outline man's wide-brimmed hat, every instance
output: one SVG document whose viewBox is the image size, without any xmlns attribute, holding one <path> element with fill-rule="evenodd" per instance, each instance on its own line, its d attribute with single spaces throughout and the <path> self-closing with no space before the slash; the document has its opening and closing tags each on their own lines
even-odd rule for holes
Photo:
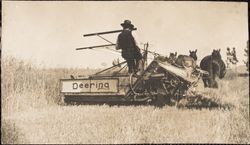
<svg viewBox="0 0 250 145">
<path fill-rule="evenodd" d="M 130 23 L 132 22 L 129 20 L 125 20 L 122 24 L 121 22 L 121 26 L 127 28 L 134 28 L 134 25 Z"/>
</svg>

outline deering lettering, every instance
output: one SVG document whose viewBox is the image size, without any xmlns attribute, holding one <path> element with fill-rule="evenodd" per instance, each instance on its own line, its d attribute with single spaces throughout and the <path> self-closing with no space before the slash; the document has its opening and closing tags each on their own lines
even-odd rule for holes
<svg viewBox="0 0 250 145">
<path fill-rule="evenodd" d="M 88 89 L 89 88 L 96 88 L 98 90 L 108 90 L 109 88 L 109 83 L 108 82 L 102 83 L 104 82 L 101 82 L 97 83 L 99 82 L 93 83 L 80 83 L 74 82 L 72 88 L 73 86 L 73 90 L 74 89 L 82 88 L 80 89 L 84 88 Z"/>
</svg>

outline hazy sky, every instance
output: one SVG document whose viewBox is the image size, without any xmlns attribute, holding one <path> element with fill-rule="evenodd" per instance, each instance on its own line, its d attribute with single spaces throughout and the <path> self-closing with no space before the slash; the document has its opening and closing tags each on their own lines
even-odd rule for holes
<svg viewBox="0 0 250 145">
<path fill-rule="evenodd" d="M 130 19 L 138 30 L 133 32 L 139 45 L 141 43 L 149 42 L 150 46 L 150 50 L 166 55 L 176 51 L 180 54 L 189 54 L 189 49 L 193 50 L 198 49 L 198 60 L 210 54 L 213 49 L 221 48 L 223 59 L 226 59 L 225 55 L 226 47 L 236 47 L 237 54 L 240 64 L 245 57 L 243 49 L 246 48 L 246 42 L 248 39 L 248 16 L 247 3 L 242 2 L 169 2 L 158 1 L 156 2 L 120 2 L 108 1 L 104 2 L 96 1 L 77 1 L 73 2 L 67 1 L 42 1 L 38 2 L 32 1 L 25 1 L 21 2 L 15 1 L 3 1 L 2 50 L 4 56 L 11 55 L 20 58 L 30 60 L 37 63 L 41 63 L 52 67 L 56 66 L 75 67 L 104 67 L 103 62 L 110 66 L 114 58 L 121 58 L 120 54 L 105 49 L 87 50 L 76 51 L 75 48 L 102 44 L 108 43 L 97 37 L 82 37 L 83 34 L 121 29 L 120 24 L 126 19 Z M 118 33 L 114 34 L 102 35 L 111 41 L 116 42 Z"/>
</svg>

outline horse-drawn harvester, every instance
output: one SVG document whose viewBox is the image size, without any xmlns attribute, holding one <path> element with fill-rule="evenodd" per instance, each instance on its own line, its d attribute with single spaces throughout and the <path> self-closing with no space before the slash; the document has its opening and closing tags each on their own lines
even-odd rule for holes
<svg viewBox="0 0 250 145">
<path fill-rule="evenodd" d="M 140 75 L 132 74 L 127 73 L 127 67 L 126 62 L 121 62 L 101 71 L 89 76 L 85 77 L 76 77 L 69 79 L 60 79 L 61 91 L 62 95 L 63 93 L 65 103 L 80 102 L 148 102 L 155 103 L 161 105 L 168 103 L 173 103 L 177 102 L 189 93 L 192 88 L 196 85 L 199 80 L 206 72 L 199 69 L 197 67 L 188 69 L 184 67 L 179 66 L 174 63 L 167 57 L 163 57 L 155 53 L 153 53 L 155 57 L 152 62 L 147 65 L 147 56 L 150 51 L 148 51 L 148 44 L 145 44 L 143 51 L 143 70 Z M 118 31 L 113 31 L 89 34 L 83 36 L 99 36 L 104 34 L 120 32 L 120 30 L 116 30 Z M 106 46 L 111 46 L 116 44 L 112 44 L 96 46 L 84 48 L 79 48 L 76 50 L 85 49 L 89 49 Z M 105 38 L 101 37 L 102 38 L 106 40 Z"/>
</svg>

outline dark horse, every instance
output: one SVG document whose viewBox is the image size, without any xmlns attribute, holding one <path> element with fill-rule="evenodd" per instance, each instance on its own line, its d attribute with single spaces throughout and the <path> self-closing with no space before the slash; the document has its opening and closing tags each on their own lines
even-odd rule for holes
<svg viewBox="0 0 250 145">
<path fill-rule="evenodd" d="M 221 58 L 220 52 L 220 48 L 219 50 L 213 50 L 212 55 L 207 56 L 202 59 L 200 63 L 200 67 L 201 69 L 209 72 L 209 75 L 207 76 L 203 76 L 204 87 L 217 88 L 218 88 L 218 85 L 215 79 L 216 75 L 217 76 L 221 79 L 225 76 L 226 71 L 226 67 L 225 64 Z"/>
</svg>

